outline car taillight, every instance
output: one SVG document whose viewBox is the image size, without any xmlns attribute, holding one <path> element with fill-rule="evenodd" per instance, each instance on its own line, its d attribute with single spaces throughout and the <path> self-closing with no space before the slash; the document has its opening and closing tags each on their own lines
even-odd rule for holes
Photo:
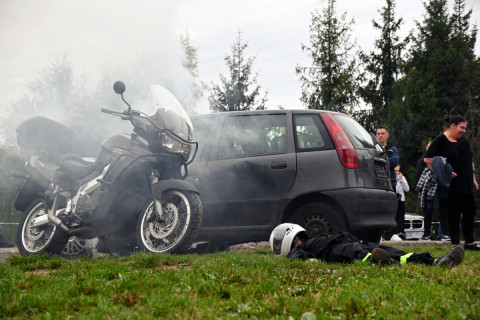
<svg viewBox="0 0 480 320">
<path fill-rule="evenodd" d="M 325 124 L 328 131 L 333 141 L 338 155 L 341 162 L 344 167 L 354 169 L 358 169 L 358 159 L 356 151 L 353 145 L 342 128 L 331 114 L 327 113 L 323 113 L 319 115 Z"/>
</svg>

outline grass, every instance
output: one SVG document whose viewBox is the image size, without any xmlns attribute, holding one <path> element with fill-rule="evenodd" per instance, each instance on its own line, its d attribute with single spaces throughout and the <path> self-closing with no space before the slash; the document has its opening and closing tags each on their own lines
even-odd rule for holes
<svg viewBox="0 0 480 320">
<path fill-rule="evenodd" d="M 84 258 L 73 260 L 44 256 L 27 257 L 13 256 L 0 265 L 0 317 L 24 319 L 152 319 L 157 318 L 180 319 L 242 319 L 249 318 L 296 319 L 480 319 L 480 252 L 467 252 L 464 263 L 453 269 L 415 265 L 396 267 L 383 267 L 358 261 L 353 264 L 328 264 L 321 262 L 292 261 L 285 258 L 277 258 L 266 249 L 254 252 L 226 252 L 202 255 L 163 255 L 137 254 L 127 257 Z M 420 247 L 413 249 L 417 252 L 429 251 L 435 256 L 443 255 L 445 248 Z"/>
</svg>

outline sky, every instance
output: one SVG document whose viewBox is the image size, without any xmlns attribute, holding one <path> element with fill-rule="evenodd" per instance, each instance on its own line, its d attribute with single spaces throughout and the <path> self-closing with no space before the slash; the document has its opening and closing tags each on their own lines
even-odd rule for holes
<svg viewBox="0 0 480 320">
<path fill-rule="evenodd" d="M 245 53 L 246 57 L 255 57 L 253 72 L 258 73 L 258 83 L 262 86 L 261 93 L 268 91 L 267 108 L 274 109 L 280 106 L 287 108 L 303 108 L 299 98 L 301 94 L 301 84 L 294 70 L 297 65 L 306 66 L 310 64 L 310 58 L 301 49 L 301 44 L 309 45 L 309 28 L 312 12 L 322 9 L 320 0 L 179 0 L 175 1 L 153 0 L 134 1 L 130 0 L 0 0 L 0 111 L 12 105 L 26 90 L 26 86 L 56 57 L 66 53 L 76 72 L 84 74 L 89 78 L 92 86 L 105 70 L 117 70 L 120 77 L 124 74 L 122 70 L 129 68 L 134 61 L 159 62 L 155 69 L 180 83 L 184 77 L 176 66 L 180 67 L 178 40 L 180 34 L 189 33 L 193 44 L 198 48 L 199 68 L 200 79 L 209 85 L 219 82 L 219 74 L 227 74 L 228 70 L 224 60 L 239 32 L 248 44 Z M 355 20 L 352 36 L 363 50 L 370 50 L 379 34 L 374 31 L 371 20 L 380 18 L 378 11 L 385 4 L 385 0 L 337 0 L 337 15 L 347 12 L 347 18 Z M 414 21 L 421 21 L 424 10 L 422 0 L 397 0 L 396 14 L 405 20 L 401 33 L 405 35 L 414 27 Z M 480 24 L 480 0 L 467 0 L 467 8 L 474 8 L 473 23 Z M 480 55 L 479 42 L 475 51 Z"/>
</svg>

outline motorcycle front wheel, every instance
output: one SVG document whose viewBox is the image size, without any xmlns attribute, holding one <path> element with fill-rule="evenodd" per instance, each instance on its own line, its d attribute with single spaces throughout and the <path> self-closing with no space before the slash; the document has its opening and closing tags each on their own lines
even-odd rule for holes
<svg viewBox="0 0 480 320">
<path fill-rule="evenodd" d="M 153 200 L 149 200 L 142 209 L 137 221 L 136 231 L 137 243 L 138 248 L 142 251 L 156 253 L 183 253 L 189 250 L 196 237 L 201 224 L 203 213 L 200 199 L 197 193 L 183 191 L 171 190 L 164 193 L 161 201 L 163 212 L 163 216 L 160 220 L 154 210 L 154 204 Z"/>
<path fill-rule="evenodd" d="M 19 252 L 23 255 L 33 255 L 45 253 L 52 254 L 57 254 L 61 252 L 67 243 L 69 237 L 66 232 L 49 223 L 45 225 L 37 227 L 33 226 L 35 218 L 42 216 L 47 214 L 47 207 L 42 199 L 35 199 L 24 213 L 18 227 L 16 238 Z"/>
</svg>

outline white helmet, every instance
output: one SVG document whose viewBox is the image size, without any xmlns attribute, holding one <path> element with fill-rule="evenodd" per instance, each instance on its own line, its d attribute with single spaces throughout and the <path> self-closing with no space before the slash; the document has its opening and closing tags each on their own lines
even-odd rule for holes
<svg viewBox="0 0 480 320">
<path fill-rule="evenodd" d="M 269 240 L 271 249 L 276 256 L 280 256 L 287 257 L 288 254 L 293 246 L 293 242 L 296 236 L 300 236 L 304 239 L 308 239 L 308 235 L 305 229 L 299 225 L 291 223 L 283 223 L 276 227 L 272 232 Z"/>
</svg>

